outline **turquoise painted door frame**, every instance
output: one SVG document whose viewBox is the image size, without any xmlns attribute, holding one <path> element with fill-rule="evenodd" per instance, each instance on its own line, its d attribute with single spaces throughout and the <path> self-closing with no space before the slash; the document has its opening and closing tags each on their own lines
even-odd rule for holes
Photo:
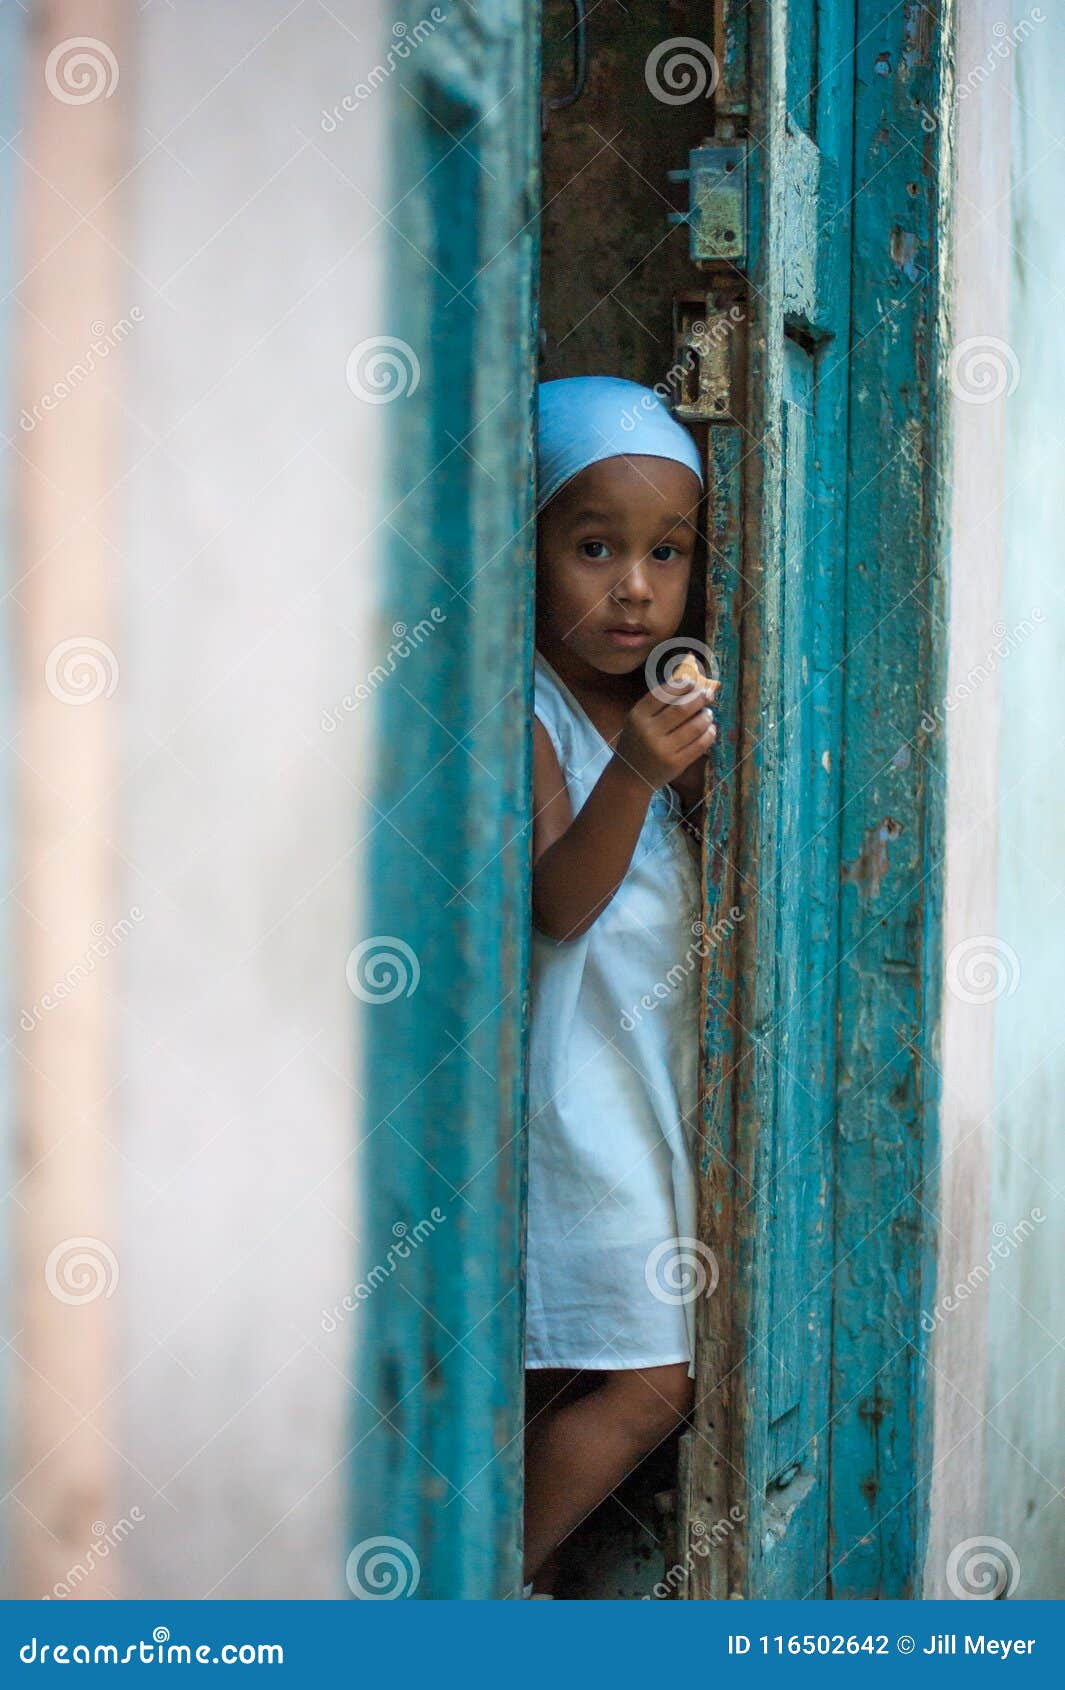
<svg viewBox="0 0 1065 1690">
<path fill-rule="evenodd" d="M 364 934 L 383 992 L 361 1006 L 365 1085 L 359 1145 L 359 1258 L 353 1369 L 356 1394 L 349 1587 L 396 1578 L 420 1598 L 500 1598 L 520 1593 L 522 1429 L 523 1031 L 527 947 L 533 559 L 532 443 L 538 190 L 539 9 L 520 0 L 494 0 L 491 6 L 449 8 L 446 22 L 411 46 L 392 87 L 390 222 L 394 229 L 381 328 L 404 371 L 405 396 L 381 407 L 389 463 L 388 516 L 382 527 L 381 651 L 404 639 L 411 654 L 375 693 L 377 757 L 373 780 L 374 829 Z"/>
<path fill-rule="evenodd" d="M 931 1173 L 937 1148 L 935 1083 L 920 1055 L 936 1037 L 939 917 L 937 840 L 942 797 L 916 750 L 922 713 L 942 689 L 938 382 L 945 138 L 937 116 L 949 10 L 848 0 L 741 5 L 726 1 L 717 23 L 722 76 L 715 107 L 715 140 L 746 147 L 750 223 L 740 300 L 745 377 L 710 430 L 713 473 L 711 618 L 723 671 L 721 783 L 714 794 L 706 868 L 707 965 L 705 1011 L 706 1095 L 701 1236 L 719 1255 L 719 1289 L 701 1304 L 696 1418 L 682 1448 L 681 1541 L 688 1597 L 904 1596 L 919 1590 L 930 1426 L 916 1343 L 932 1265 Z M 708 264 L 710 290 L 736 289 L 731 266 Z"/>
<path fill-rule="evenodd" d="M 883 0 L 857 0 L 856 126 L 848 486 L 839 974 L 839 1029 L 831 1465 L 833 1471 L 829 1587 L 835 1598 L 921 1596 L 932 1460 L 932 1380 L 922 1355 L 919 1315 L 934 1299 L 938 1219 L 939 1035 L 945 799 L 944 738 L 927 732 L 947 683 L 948 359 L 953 0 L 893 8 Z"/>
<path fill-rule="evenodd" d="M 836 1088 L 835 962 L 838 948 L 840 767 L 849 318 L 850 175 L 854 136 L 852 88 L 853 4 L 743 7 L 743 33 L 726 29 L 725 81 L 715 116 L 725 144 L 746 149 L 749 206 L 748 255 L 739 295 L 746 380 L 736 382 L 728 419 L 711 425 L 720 550 L 712 611 L 728 701 L 707 875 L 707 926 L 715 933 L 730 909 L 737 912 L 709 954 L 705 1017 L 707 1101 L 702 1232 L 720 1258 L 720 1288 L 703 1306 L 697 1416 L 685 1448 L 683 1501 L 693 1597 L 820 1595 L 828 1557 L 830 1475 L 824 1431 L 830 1417 L 833 1238 L 833 1123 Z M 698 1553 L 719 1520 L 730 1524 L 715 1554 Z"/>
</svg>

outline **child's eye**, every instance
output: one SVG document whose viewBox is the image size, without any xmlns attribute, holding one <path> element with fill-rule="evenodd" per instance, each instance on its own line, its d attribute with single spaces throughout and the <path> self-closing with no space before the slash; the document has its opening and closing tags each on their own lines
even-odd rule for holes
<svg viewBox="0 0 1065 1690">
<path fill-rule="evenodd" d="M 657 561 L 668 562 L 681 555 L 680 548 L 669 543 L 664 543 L 652 549 L 651 556 Z"/>
<path fill-rule="evenodd" d="M 600 561 L 609 555 L 609 549 L 606 543 L 598 540 L 588 540 L 581 543 L 579 549 L 581 553 L 593 561 Z"/>
</svg>

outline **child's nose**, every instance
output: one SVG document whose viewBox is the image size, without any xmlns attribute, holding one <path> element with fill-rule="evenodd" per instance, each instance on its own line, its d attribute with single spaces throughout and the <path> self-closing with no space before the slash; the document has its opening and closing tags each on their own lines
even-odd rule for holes
<svg viewBox="0 0 1065 1690">
<path fill-rule="evenodd" d="M 646 568 L 646 560 L 641 560 L 623 577 L 616 590 L 616 595 L 621 602 L 635 603 L 648 603 L 652 597 L 650 578 Z"/>
</svg>

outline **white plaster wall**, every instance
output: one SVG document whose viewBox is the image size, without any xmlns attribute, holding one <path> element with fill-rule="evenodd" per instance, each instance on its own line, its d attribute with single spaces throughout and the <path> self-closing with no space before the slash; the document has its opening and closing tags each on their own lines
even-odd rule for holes
<svg viewBox="0 0 1065 1690">
<path fill-rule="evenodd" d="M 1059 71 L 1065 55 L 1065 13 L 1060 8 L 1016 6 L 1013 22 L 1042 17 L 1013 55 L 1014 89 L 1009 342 L 1015 362 L 1016 388 L 1007 403 L 1007 495 L 1004 507 L 1005 559 L 1001 620 L 1014 644 L 1002 667 L 1002 751 L 997 932 L 1004 946 L 1003 990 L 997 1000 L 991 1214 L 1011 1239 L 1021 1222 L 1032 1228 L 998 1263 L 990 1284 L 991 1315 L 987 1393 L 987 1529 L 1011 1547 L 1020 1572 L 1014 1591 L 1021 1598 L 1061 1599 L 1065 1594 L 1065 1281 L 1060 1260 L 1065 1217 L 1065 1029 L 1062 1012 L 1062 955 L 1065 948 L 1065 742 L 1057 699 L 1065 663 L 1065 317 L 1065 117 Z"/>
<path fill-rule="evenodd" d="M 376 331 L 382 108 L 376 96 L 330 135 L 320 121 L 379 56 L 377 7 L 340 0 L 331 8 L 288 0 L 183 0 L 137 11 L 133 171 L 127 181 L 129 303 L 141 305 L 128 402 L 127 474 L 113 496 L 121 512 L 124 870 L 118 906 L 143 914 L 121 951 L 121 1036 L 115 1106 L 121 1155 L 122 1366 L 118 1516 L 145 1515 L 123 1547 L 122 1592 L 133 1597 L 315 1597 L 343 1595 L 350 1366 L 344 1337 L 325 1339 L 320 1315 L 350 1288 L 357 1095 L 354 1004 L 344 974 L 358 919 L 359 841 L 370 825 L 358 788 L 368 749 L 368 709 L 326 734 L 321 720 L 374 664 L 375 440 L 381 412 L 352 396 L 344 372 L 351 347 Z"/>
<path fill-rule="evenodd" d="M 975 939 L 996 932 L 996 833 L 999 779 L 999 670 L 990 653 L 1000 612 L 1006 402 L 975 403 L 980 373 L 971 374 L 976 343 L 1005 339 L 1008 332 L 1011 65 L 1001 60 L 986 79 L 972 75 L 997 39 L 994 29 L 1001 16 L 1000 0 L 973 0 L 960 8 L 957 44 L 956 154 L 952 334 L 958 369 L 951 386 L 952 470 L 948 680 L 937 731 L 945 735 L 947 776 L 944 928 L 945 986 L 942 994 L 941 1103 L 942 1158 L 937 1303 L 984 1258 L 988 1245 L 994 1003 L 973 1001 L 953 989 L 959 967 L 968 972 Z M 986 1286 L 941 1319 L 926 1310 L 934 1330 L 916 1335 L 919 1348 L 932 1360 L 934 1442 L 925 1594 L 947 1596 L 946 1567 L 951 1548 L 980 1528 L 984 1519 L 984 1422 L 987 1303 Z"/>
</svg>

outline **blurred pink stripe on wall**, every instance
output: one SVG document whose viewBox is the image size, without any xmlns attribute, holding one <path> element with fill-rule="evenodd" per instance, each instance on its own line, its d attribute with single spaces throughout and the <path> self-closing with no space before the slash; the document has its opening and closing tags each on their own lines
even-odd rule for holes
<svg viewBox="0 0 1065 1690">
<path fill-rule="evenodd" d="M 19 250 L 15 268 L 16 416 L 8 425 L 16 446 L 13 620 L 20 663 L 16 753 L 16 894 L 19 1146 L 17 1199 L 14 1475 L 21 1595 L 102 1597 L 117 1594 L 107 1561 L 88 1554 L 109 1528 L 113 1470 L 124 1461 L 114 1444 L 113 1294 L 122 1268 L 113 1233 L 113 1185 L 118 1157 L 111 1117 L 113 989 L 97 959 L 113 927 L 117 824 L 115 797 L 122 657 L 114 605 L 116 549 L 111 507 L 127 426 L 120 400 L 122 350 L 116 326 L 128 318 L 137 282 L 122 254 L 128 82 L 123 77 L 128 20 L 125 0 L 54 0 L 33 6 L 20 156 Z"/>
</svg>

